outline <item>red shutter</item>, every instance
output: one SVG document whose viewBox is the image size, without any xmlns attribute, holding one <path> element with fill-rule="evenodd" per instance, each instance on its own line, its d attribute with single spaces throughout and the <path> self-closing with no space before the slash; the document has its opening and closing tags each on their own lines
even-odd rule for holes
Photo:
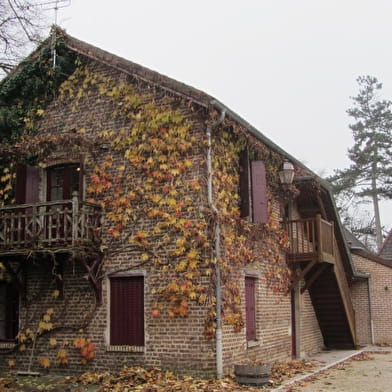
<svg viewBox="0 0 392 392">
<path fill-rule="evenodd" d="M 119 345 L 144 346 L 144 277 L 137 277 L 116 277 L 110 279 L 110 345 Z"/>
<path fill-rule="evenodd" d="M 246 315 L 246 336 L 247 340 L 256 340 L 256 315 L 255 292 L 255 284 L 256 278 L 245 277 L 245 293 Z"/>
<path fill-rule="evenodd" d="M 240 173 L 240 216 L 243 218 L 248 217 L 250 213 L 250 206 L 249 199 L 250 201 L 249 188 L 249 159 L 248 148 L 240 153 L 240 163 L 239 167 Z"/>
<path fill-rule="evenodd" d="M 16 168 L 16 179 L 15 196 L 15 200 L 16 204 L 23 204 L 25 203 L 26 195 L 26 165 L 18 164 Z"/>
<path fill-rule="evenodd" d="M 16 171 L 16 185 L 15 198 L 16 204 L 34 203 L 39 201 L 39 168 L 18 164 Z"/>
<path fill-rule="evenodd" d="M 25 202 L 28 203 L 34 203 L 39 201 L 39 168 L 30 166 L 26 166 L 26 198 Z"/>
<path fill-rule="evenodd" d="M 267 223 L 268 219 L 268 210 L 266 182 L 266 175 L 265 166 L 262 161 L 251 161 L 252 177 L 252 190 L 253 222 L 258 223 Z"/>
</svg>

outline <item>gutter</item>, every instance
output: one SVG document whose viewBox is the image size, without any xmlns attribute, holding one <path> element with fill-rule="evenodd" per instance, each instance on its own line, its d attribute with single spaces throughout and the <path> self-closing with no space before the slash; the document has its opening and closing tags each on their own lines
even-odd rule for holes
<svg viewBox="0 0 392 392">
<path fill-rule="evenodd" d="M 371 340 L 371 344 L 374 345 L 375 343 L 374 325 L 373 314 L 373 310 L 372 303 L 371 298 L 372 300 L 371 293 L 372 284 L 371 281 L 371 276 L 370 274 L 367 278 L 368 282 L 368 292 L 369 310 L 370 324 Z"/>
<path fill-rule="evenodd" d="M 212 178 L 213 174 L 212 169 L 212 130 L 217 126 L 223 122 L 227 111 L 222 109 L 220 117 L 216 122 L 206 127 L 206 133 L 208 141 L 207 156 L 207 187 L 208 203 L 216 217 L 215 232 L 214 239 L 215 255 L 217 260 L 215 269 L 216 275 L 216 354 L 216 375 L 218 379 L 223 378 L 223 357 L 222 332 L 221 303 L 221 275 L 219 261 L 221 257 L 220 231 L 219 212 L 213 201 L 213 185 Z"/>
</svg>

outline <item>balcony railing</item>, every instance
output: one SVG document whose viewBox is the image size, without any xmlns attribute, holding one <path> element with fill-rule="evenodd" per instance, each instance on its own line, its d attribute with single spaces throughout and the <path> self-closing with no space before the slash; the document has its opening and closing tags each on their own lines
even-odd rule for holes
<svg viewBox="0 0 392 392">
<path fill-rule="evenodd" d="M 319 214 L 314 218 L 302 219 L 286 221 L 284 224 L 286 228 L 289 238 L 288 261 L 291 262 L 313 261 L 324 262 L 329 262 L 333 263 L 335 260 L 335 244 L 334 227 L 333 223 L 323 220 Z"/>
<path fill-rule="evenodd" d="M 0 253 L 15 253 L 39 249 L 46 250 L 64 249 L 86 246 L 95 246 L 100 243 L 101 213 L 101 208 L 96 204 L 78 201 L 77 194 L 74 194 L 72 200 L 51 201 L 38 203 L 9 206 L 0 209 Z"/>
</svg>

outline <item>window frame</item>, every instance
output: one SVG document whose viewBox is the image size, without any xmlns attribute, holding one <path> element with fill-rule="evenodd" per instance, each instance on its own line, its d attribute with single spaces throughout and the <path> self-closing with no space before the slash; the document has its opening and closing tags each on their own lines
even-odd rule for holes
<svg viewBox="0 0 392 392">
<path fill-rule="evenodd" d="M 240 153 L 239 162 L 239 180 L 240 214 L 241 218 L 246 219 L 254 223 L 260 223 L 264 224 L 268 222 L 269 213 L 268 212 L 268 206 L 267 185 L 266 170 L 264 162 L 260 160 L 250 160 L 248 147 Z"/>
<path fill-rule="evenodd" d="M 245 281 L 244 279 L 245 287 L 244 293 L 245 295 L 245 326 L 246 338 L 247 342 L 256 342 L 257 340 L 257 287 L 258 278 L 254 276 L 249 275 L 245 275 Z M 251 305 L 249 302 L 249 298 L 253 299 L 252 300 L 253 304 L 253 309 L 250 309 Z M 252 319 L 253 326 L 249 322 L 250 319 Z M 253 327 L 253 331 L 251 328 Z"/>
<path fill-rule="evenodd" d="M 19 315 L 20 305 L 20 296 L 18 290 L 10 282 L 6 281 L 0 281 L 0 286 L 3 286 L 5 289 L 4 302 L 0 301 L 0 305 L 3 304 L 4 306 L 4 320 L 0 320 L 4 322 L 4 333 L 5 337 L 3 338 L 0 337 L 0 342 L 15 342 L 19 331 L 20 321 Z M 12 311 L 12 316 L 10 319 L 9 315 Z M 11 337 L 10 333 L 13 335 Z"/>
<path fill-rule="evenodd" d="M 146 319 L 145 314 L 146 298 L 146 282 L 145 273 L 136 272 L 134 273 L 129 273 L 109 274 L 107 277 L 108 296 L 107 309 L 107 318 L 106 349 L 109 351 L 121 351 L 144 352 L 146 341 Z M 117 338 L 120 340 L 114 340 L 112 335 L 115 331 L 113 325 L 116 320 L 113 315 L 114 309 L 123 307 L 129 309 L 132 305 L 129 301 L 122 304 L 114 304 L 113 294 L 114 295 L 113 289 L 114 281 L 120 281 L 123 280 L 124 285 L 126 281 L 130 282 L 132 281 L 142 283 L 142 289 L 139 288 L 141 296 L 140 300 L 142 304 L 141 308 L 139 308 L 139 313 L 138 317 L 142 317 L 138 325 L 142 324 L 141 338 L 138 332 L 136 333 L 142 341 L 137 341 L 132 342 L 133 337 L 127 336 L 126 338 L 130 341 L 124 341 L 123 337 Z M 127 288 L 126 290 L 132 291 L 132 288 Z M 122 312 L 122 314 L 126 313 L 130 314 L 129 310 L 128 312 Z M 119 318 L 117 321 L 121 321 Z"/>
<path fill-rule="evenodd" d="M 47 167 L 46 172 L 46 201 L 67 200 L 71 200 L 73 191 L 72 188 L 74 171 L 78 172 L 77 185 L 79 198 L 83 200 L 83 168 L 81 162 L 71 162 L 67 163 L 59 164 Z M 52 198 L 52 189 L 56 189 L 56 186 L 52 183 L 52 175 L 57 172 L 61 174 L 62 180 L 62 184 L 57 186 L 61 191 L 61 197 Z"/>
</svg>

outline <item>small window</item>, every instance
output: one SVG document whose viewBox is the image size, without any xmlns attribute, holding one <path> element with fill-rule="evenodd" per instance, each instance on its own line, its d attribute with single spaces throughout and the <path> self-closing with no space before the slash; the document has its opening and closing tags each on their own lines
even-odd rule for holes
<svg viewBox="0 0 392 392">
<path fill-rule="evenodd" d="M 248 218 L 256 223 L 267 223 L 268 219 L 268 203 L 267 196 L 266 173 L 265 166 L 262 161 L 249 161 L 249 151 L 246 148 L 240 155 L 240 212 L 242 218 Z"/>
<path fill-rule="evenodd" d="M 144 276 L 120 276 L 110 278 L 110 345 L 144 346 Z"/>
<path fill-rule="evenodd" d="M 245 295 L 246 317 L 246 337 L 248 341 L 256 340 L 256 296 L 255 294 L 256 278 L 250 277 L 245 277 Z"/>
<path fill-rule="evenodd" d="M 8 341 L 15 340 L 18 333 L 19 321 L 19 296 L 18 292 L 10 283 L 4 282 L 0 282 L 0 341 Z"/>
</svg>

